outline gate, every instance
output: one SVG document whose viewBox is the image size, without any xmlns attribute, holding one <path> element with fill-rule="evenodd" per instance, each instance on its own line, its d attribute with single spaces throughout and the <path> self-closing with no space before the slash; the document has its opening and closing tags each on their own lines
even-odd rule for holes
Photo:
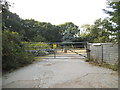
<svg viewBox="0 0 120 90">
<path fill-rule="evenodd" d="M 87 42 L 50 42 L 45 44 L 49 45 L 49 48 L 45 49 L 40 49 L 40 47 L 34 47 L 38 49 L 34 50 L 27 50 L 34 53 L 37 54 L 35 55 L 43 59 L 54 59 L 52 58 L 56 59 L 54 58 L 59 59 L 69 59 L 67 58 L 76 59 L 87 58 L 87 51 L 86 53 L 87 47 Z M 47 53 L 47 55 L 45 56 L 41 56 L 39 55 L 39 51 L 40 53 L 41 51 Z"/>
<path fill-rule="evenodd" d="M 68 53 L 66 52 L 69 51 L 73 53 L 77 54 L 84 57 L 88 57 L 85 55 L 86 51 L 86 47 L 87 43 L 85 42 L 64 42 L 60 44 L 64 52 L 64 53 Z"/>
<path fill-rule="evenodd" d="M 55 42 L 53 43 L 49 43 L 54 51 L 54 55 L 52 57 L 56 58 L 57 59 L 62 58 L 67 59 L 68 56 L 68 58 L 71 57 L 71 59 L 87 58 L 87 51 L 86 53 L 87 47 L 87 42 Z M 64 56 L 60 57 L 61 54 L 64 54 Z M 76 53 L 77 55 L 75 58 Z"/>
</svg>

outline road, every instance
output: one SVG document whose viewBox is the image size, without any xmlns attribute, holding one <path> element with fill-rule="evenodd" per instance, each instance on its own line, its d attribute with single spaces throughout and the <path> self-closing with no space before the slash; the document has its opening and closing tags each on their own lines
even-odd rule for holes
<svg viewBox="0 0 120 90">
<path fill-rule="evenodd" d="M 84 61 L 84 57 L 78 55 L 70 52 L 66 53 L 59 52 L 56 57 L 55 60 L 53 56 L 47 56 L 40 58 L 38 56 L 37 61 L 34 62 L 34 63 L 27 66 L 21 68 L 10 73 L 3 75 L 3 88 L 118 88 L 118 75 L 116 71 L 112 71 L 111 69 L 104 68 L 92 65 L 87 62 Z"/>
</svg>

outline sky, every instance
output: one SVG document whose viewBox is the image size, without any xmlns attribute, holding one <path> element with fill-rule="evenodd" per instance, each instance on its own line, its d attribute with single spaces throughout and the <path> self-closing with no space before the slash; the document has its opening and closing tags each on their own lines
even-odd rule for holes
<svg viewBox="0 0 120 90">
<path fill-rule="evenodd" d="M 104 13 L 102 9 L 105 9 L 106 7 L 106 0 L 7 0 L 11 3 L 14 3 L 10 9 L 11 12 L 16 13 L 23 19 L 31 19 L 31 18 L 41 22 L 49 22 L 54 25 L 57 25 L 62 24 L 66 22 L 72 22 L 76 25 L 80 26 L 84 24 L 93 24 L 93 23 L 96 19 L 103 18 L 107 16 L 108 15 Z"/>
</svg>

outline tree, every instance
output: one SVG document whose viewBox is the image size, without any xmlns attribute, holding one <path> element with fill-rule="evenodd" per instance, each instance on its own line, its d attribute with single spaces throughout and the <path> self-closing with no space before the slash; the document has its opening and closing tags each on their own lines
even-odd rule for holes
<svg viewBox="0 0 120 90">
<path fill-rule="evenodd" d="M 0 4 L 2 5 L 2 9 L 3 9 L 6 10 L 4 9 L 9 10 L 9 7 L 11 7 L 11 3 L 6 0 L 0 0 Z"/>
<path fill-rule="evenodd" d="M 86 24 L 82 26 L 82 27 L 84 31 L 81 35 L 81 36 L 83 40 L 83 41 L 94 42 L 102 42 L 100 43 L 106 42 L 110 42 L 109 34 L 108 29 L 112 28 L 111 27 L 111 24 L 109 23 L 107 19 L 101 20 L 101 18 L 99 19 L 97 19 L 94 23 L 93 25 Z"/>
<path fill-rule="evenodd" d="M 20 32 L 22 28 L 21 25 L 21 20 L 17 14 L 13 14 L 13 13 L 6 9 L 3 9 L 2 16 L 2 21 L 3 25 L 2 28 L 3 30 L 8 29 L 15 32 L 15 31 Z"/>
<path fill-rule="evenodd" d="M 10 6 L 8 2 L 4 0 L 5 1 L 0 2 L 2 3 L 2 17 L 3 15 L 2 21 L 3 25 L 2 23 L 2 69 L 3 71 L 7 70 L 16 69 L 16 68 L 32 62 L 33 58 L 26 52 L 25 53 L 24 45 L 20 42 L 22 42 L 22 37 L 19 33 L 21 29 L 21 24 L 20 20 L 21 20 L 17 14 L 14 14 L 9 11 L 9 6 Z"/>
<path fill-rule="evenodd" d="M 77 35 L 79 32 L 80 31 L 77 25 L 76 25 L 71 22 L 66 22 L 66 23 L 59 25 L 59 26 L 61 30 L 61 34 L 63 35 L 62 40 L 63 41 L 74 41 L 76 39 L 74 38 L 78 36 Z"/>
<path fill-rule="evenodd" d="M 109 19 L 112 23 L 113 28 L 114 29 L 110 30 L 112 35 L 119 37 L 118 38 L 118 40 L 120 40 L 120 1 L 118 2 L 107 2 L 108 8 L 111 8 L 113 10 L 107 10 L 103 9 L 107 15 L 108 13 L 110 17 L 109 18 Z M 118 42 L 119 42 L 120 41 L 118 41 Z"/>
</svg>

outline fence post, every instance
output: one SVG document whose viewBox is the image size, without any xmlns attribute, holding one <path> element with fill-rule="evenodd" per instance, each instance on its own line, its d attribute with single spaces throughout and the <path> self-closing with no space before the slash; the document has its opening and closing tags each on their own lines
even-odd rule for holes
<svg viewBox="0 0 120 90">
<path fill-rule="evenodd" d="M 88 42 L 86 46 L 87 57 L 90 61 L 90 46 Z"/>
<path fill-rule="evenodd" d="M 103 44 L 101 44 L 102 52 L 102 64 L 103 62 Z"/>
<path fill-rule="evenodd" d="M 54 49 L 54 58 L 56 58 L 56 49 Z"/>
</svg>

